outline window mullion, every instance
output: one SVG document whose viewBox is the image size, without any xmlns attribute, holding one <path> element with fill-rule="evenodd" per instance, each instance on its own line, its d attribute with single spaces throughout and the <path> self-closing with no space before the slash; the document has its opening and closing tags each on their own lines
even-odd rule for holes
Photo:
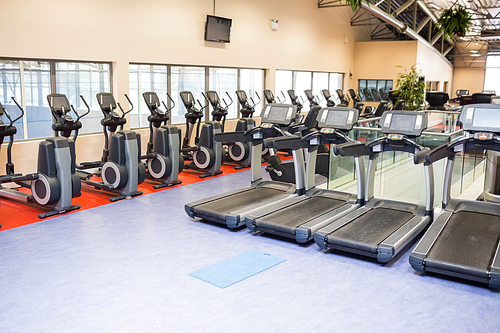
<svg viewBox="0 0 500 333">
<path fill-rule="evenodd" d="M 26 93 L 24 75 L 24 63 L 23 61 L 19 61 L 20 76 L 21 86 L 21 104 L 25 111 L 25 113 L 22 119 L 23 123 L 23 135 L 26 140 L 28 137 L 28 130 L 27 126 L 28 122 L 27 120 L 28 116 L 26 112 L 26 100 L 25 95 Z"/>
</svg>

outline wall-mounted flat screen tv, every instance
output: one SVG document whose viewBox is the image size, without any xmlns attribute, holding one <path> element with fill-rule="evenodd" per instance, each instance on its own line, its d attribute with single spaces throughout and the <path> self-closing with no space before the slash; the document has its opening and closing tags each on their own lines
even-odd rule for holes
<svg viewBox="0 0 500 333">
<path fill-rule="evenodd" d="M 232 21 L 232 19 L 225 18 L 213 16 L 211 15 L 207 15 L 205 30 L 205 40 L 210 41 L 226 43 L 230 43 L 230 36 Z"/>
</svg>

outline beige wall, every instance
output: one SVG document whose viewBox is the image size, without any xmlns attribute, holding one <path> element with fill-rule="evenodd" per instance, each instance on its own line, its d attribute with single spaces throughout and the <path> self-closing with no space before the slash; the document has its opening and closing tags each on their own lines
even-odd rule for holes
<svg viewBox="0 0 500 333">
<path fill-rule="evenodd" d="M 158 1 L 108 0 L 68 1 L 3 0 L 0 24 L 1 57 L 98 61 L 113 61 L 113 93 L 123 105 L 128 103 L 123 96 L 129 90 L 128 62 L 266 68 L 266 86 L 273 88 L 275 69 L 289 69 L 348 73 L 353 66 L 354 34 L 350 26 L 350 8 L 346 7 L 329 10 L 318 10 L 316 0 L 295 0 L 292 5 L 288 0 L 217 0 L 215 15 L 233 18 L 231 43 L 223 44 L 204 41 L 204 27 L 207 14 L 213 14 L 213 0 Z M 34 172 L 38 142 L 15 143 L 13 158 L 19 172 Z M 100 156 L 103 140 L 102 135 L 81 135 L 77 143 L 78 161 L 98 160 Z M 270 19 L 279 19 L 279 30 L 273 32 L 270 28 Z M 0 154 L 0 165 L 5 165 L 5 148 Z M 146 144 L 148 133 L 143 130 L 143 149 Z M 348 43 L 344 43 L 344 37 L 348 37 Z"/>
<path fill-rule="evenodd" d="M 349 83 L 349 88 L 358 89 L 359 85 L 357 80 L 365 79 L 394 80 L 394 87 L 397 74 L 405 69 L 396 67 L 397 64 L 408 69 L 416 63 L 417 47 L 417 41 L 368 41 L 366 42 L 356 42 L 354 46 L 354 68 L 352 78 Z M 365 105 L 375 106 L 379 104 L 376 102 L 366 102 Z"/>
<path fill-rule="evenodd" d="M 408 69 L 416 63 L 417 53 L 417 41 L 369 41 L 367 42 L 356 42 L 354 48 L 354 67 L 353 76 L 351 84 L 352 88 L 357 89 L 359 79 L 396 79 L 397 74 L 403 70 L 395 65 L 400 65 Z"/>
<path fill-rule="evenodd" d="M 453 85 L 452 89 L 454 98 L 456 90 L 462 89 L 469 90 L 471 94 L 478 92 L 482 92 L 484 88 L 485 70 L 484 68 L 469 68 L 471 69 L 463 68 L 456 68 L 454 72 L 454 76 Z"/>
</svg>

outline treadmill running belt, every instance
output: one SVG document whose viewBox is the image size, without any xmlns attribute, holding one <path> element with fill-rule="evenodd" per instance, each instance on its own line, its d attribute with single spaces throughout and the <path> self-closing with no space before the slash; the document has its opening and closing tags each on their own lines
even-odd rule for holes
<svg viewBox="0 0 500 333">
<path fill-rule="evenodd" d="M 238 210 L 246 206 L 255 206 L 262 202 L 267 201 L 269 202 L 269 198 L 287 194 L 283 190 L 279 190 L 265 187 L 258 187 L 228 197 L 222 198 L 202 204 L 198 205 L 193 208 L 194 212 L 208 216 L 213 216 L 224 220 L 226 215 L 233 211 Z"/>
<path fill-rule="evenodd" d="M 295 234 L 295 229 L 299 226 L 305 223 L 346 203 L 347 201 L 322 197 L 312 197 L 306 200 L 270 214 L 256 220 L 257 227 L 262 227 L 291 234 Z"/>
<path fill-rule="evenodd" d="M 358 218 L 347 224 L 326 237 L 329 244 L 338 245 L 345 247 L 352 248 L 373 253 L 377 253 L 378 245 L 404 224 L 414 217 L 414 213 L 385 208 L 374 208 L 364 214 Z"/>
<path fill-rule="evenodd" d="M 441 233 L 437 240 L 430 250 L 425 260 L 426 266 L 450 270 L 449 265 L 455 266 L 459 272 L 466 272 L 473 275 L 483 277 L 487 277 L 494 253 L 498 245 L 500 232 L 500 217 L 498 216 L 473 212 L 461 211 L 453 214 Z M 440 263 L 446 263 L 448 267 L 443 267 Z"/>
</svg>

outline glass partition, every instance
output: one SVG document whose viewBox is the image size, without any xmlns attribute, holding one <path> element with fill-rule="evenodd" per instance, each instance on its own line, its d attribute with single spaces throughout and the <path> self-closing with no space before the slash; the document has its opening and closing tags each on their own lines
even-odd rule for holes
<svg viewBox="0 0 500 333">
<path fill-rule="evenodd" d="M 413 161 L 413 154 L 401 152 L 384 152 L 378 155 L 374 186 L 374 197 L 392 200 L 398 200 L 418 204 L 425 204 L 425 176 L 423 164 L 415 165 Z M 482 150 L 475 150 L 458 153 L 455 158 L 452 181 L 451 197 L 457 197 L 471 186 L 474 181 L 478 179 L 484 174 L 485 164 L 485 157 Z M 330 176 L 327 184 L 327 188 L 353 193 L 357 193 L 356 177 L 353 157 L 335 156 L 331 151 L 330 164 Z M 456 139 L 464 135 L 461 131 L 448 134 L 444 133 L 438 133 L 426 130 L 416 141 L 425 147 L 432 149 L 446 142 Z M 440 207 L 442 201 L 445 169 L 447 160 L 443 159 L 433 164 L 435 193 L 434 198 L 435 207 Z M 350 133 L 350 138 L 363 142 L 369 142 L 382 135 L 379 129 L 367 127 L 356 127 Z M 365 166 L 368 167 L 368 158 L 364 156 Z"/>
</svg>

